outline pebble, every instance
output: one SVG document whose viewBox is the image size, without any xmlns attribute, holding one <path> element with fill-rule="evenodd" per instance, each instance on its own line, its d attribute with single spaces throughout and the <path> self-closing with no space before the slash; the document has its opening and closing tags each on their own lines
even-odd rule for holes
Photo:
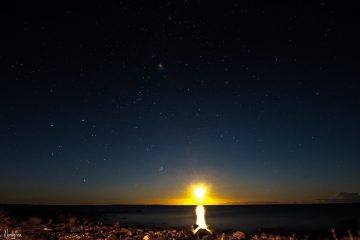
<svg viewBox="0 0 360 240">
<path fill-rule="evenodd" d="M 244 233 L 240 231 L 237 231 L 232 234 L 232 235 L 234 239 L 239 240 L 247 238 L 246 237 L 245 233 Z"/>
</svg>

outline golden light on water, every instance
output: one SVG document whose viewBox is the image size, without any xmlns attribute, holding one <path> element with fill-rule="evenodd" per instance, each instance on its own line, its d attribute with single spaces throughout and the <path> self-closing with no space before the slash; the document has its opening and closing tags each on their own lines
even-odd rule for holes
<svg viewBox="0 0 360 240">
<path fill-rule="evenodd" d="M 206 226 L 205 215 L 205 210 L 204 206 L 200 205 L 199 204 L 196 208 L 196 223 L 198 226 L 198 228 L 201 228 L 206 229 L 207 225 Z"/>
<path fill-rule="evenodd" d="M 196 228 L 193 229 L 193 233 L 195 234 L 196 233 L 201 229 L 203 229 L 209 232 L 210 233 L 212 233 L 212 230 L 208 228 L 208 225 L 206 224 L 205 215 L 205 209 L 203 205 L 198 205 L 196 208 L 195 212 L 196 214 Z"/>
<path fill-rule="evenodd" d="M 205 207 L 202 205 L 198 205 L 195 210 L 196 216 L 196 223 L 194 228 L 193 229 L 193 233 L 195 234 L 201 229 L 205 230 L 210 233 L 212 232 L 208 227 L 206 223 L 205 216 Z M 195 197 L 196 201 L 198 204 L 204 202 L 206 193 L 206 187 L 202 185 L 198 185 L 194 187 L 193 194 Z"/>
</svg>

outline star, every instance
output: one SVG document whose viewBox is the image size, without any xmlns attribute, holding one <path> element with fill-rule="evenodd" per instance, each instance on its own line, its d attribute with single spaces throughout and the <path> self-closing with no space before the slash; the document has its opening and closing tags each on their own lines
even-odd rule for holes
<svg viewBox="0 0 360 240">
<path fill-rule="evenodd" d="M 156 66 L 158 67 L 158 71 L 163 71 L 164 69 L 164 65 L 161 63 L 160 63 Z"/>
</svg>

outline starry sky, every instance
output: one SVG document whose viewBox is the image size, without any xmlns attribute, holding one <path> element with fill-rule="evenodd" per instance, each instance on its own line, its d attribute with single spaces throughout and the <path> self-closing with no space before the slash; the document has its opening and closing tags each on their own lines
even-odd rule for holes
<svg viewBox="0 0 360 240">
<path fill-rule="evenodd" d="M 330 1 L 244 1 L 161 0 L 157 1 L 74 1 L 69 5 L 59 2 L 35 3 L 31 1 L 17 2 L 1 7 L 0 96 L 0 200 L 4 203 L 77 204 L 184 204 L 190 185 L 198 183 L 206 184 L 215 204 L 258 203 L 302 203 L 334 198 L 340 193 L 357 194 L 360 190 L 360 146 L 359 43 L 358 14 L 350 3 L 334 3 Z"/>
</svg>

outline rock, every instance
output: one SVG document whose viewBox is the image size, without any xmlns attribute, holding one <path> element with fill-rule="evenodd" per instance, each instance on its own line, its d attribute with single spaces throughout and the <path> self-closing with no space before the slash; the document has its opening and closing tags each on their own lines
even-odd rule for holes
<svg viewBox="0 0 360 240">
<path fill-rule="evenodd" d="M 260 236 L 261 239 L 267 239 L 267 234 L 265 233 L 261 233 Z"/>
<path fill-rule="evenodd" d="M 229 240 L 228 236 L 224 233 L 223 232 L 220 238 L 220 240 Z"/>
<path fill-rule="evenodd" d="M 116 240 L 117 238 L 115 234 L 111 234 L 105 239 L 108 240 Z"/>
<path fill-rule="evenodd" d="M 76 217 L 73 217 L 69 218 L 69 222 L 68 220 L 69 226 L 74 226 L 76 224 L 77 218 Z"/>
<path fill-rule="evenodd" d="M 239 240 L 247 238 L 246 237 L 245 233 L 244 233 L 240 231 L 237 231 L 233 233 L 232 236 L 233 238 Z"/>
<path fill-rule="evenodd" d="M 128 236 L 132 236 L 133 235 L 132 231 L 126 228 L 122 228 L 118 231 L 121 233 L 124 233 Z"/>
<path fill-rule="evenodd" d="M 31 219 L 30 217 L 30 222 L 35 225 L 39 225 L 40 224 L 42 220 L 41 219 L 36 217 L 32 217 Z"/>
<path fill-rule="evenodd" d="M 254 240 L 262 240 L 262 238 L 260 236 L 256 235 L 254 235 L 254 237 L 253 235 L 251 239 Z"/>
<path fill-rule="evenodd" d="M 268 236 L 268 240 L 275 240 L 275 236 L 271 234 Z"/>
<path fill-rule="evenodd" d="M 290 239 L 286 236 L 282 236 L 278 235 L 274 238 L 277 240 L 287 240 Z"/>
<path fill-rule="evenodd" d="M 186 239 L 190 237 L 188 236 L 187 235 L 184 231 L 180 231 L 178 234 L 178 237 L 181 239 Z"/>
<path fill-rule="evenodd" d="M 211 233 L 205 229 L 198 229 L 200 230 L 196 231 L 195 236 L 196 234 L 197 239 L 210 239 L 210 238 L 212 235 L 212 233 Z"/>
</svg>

